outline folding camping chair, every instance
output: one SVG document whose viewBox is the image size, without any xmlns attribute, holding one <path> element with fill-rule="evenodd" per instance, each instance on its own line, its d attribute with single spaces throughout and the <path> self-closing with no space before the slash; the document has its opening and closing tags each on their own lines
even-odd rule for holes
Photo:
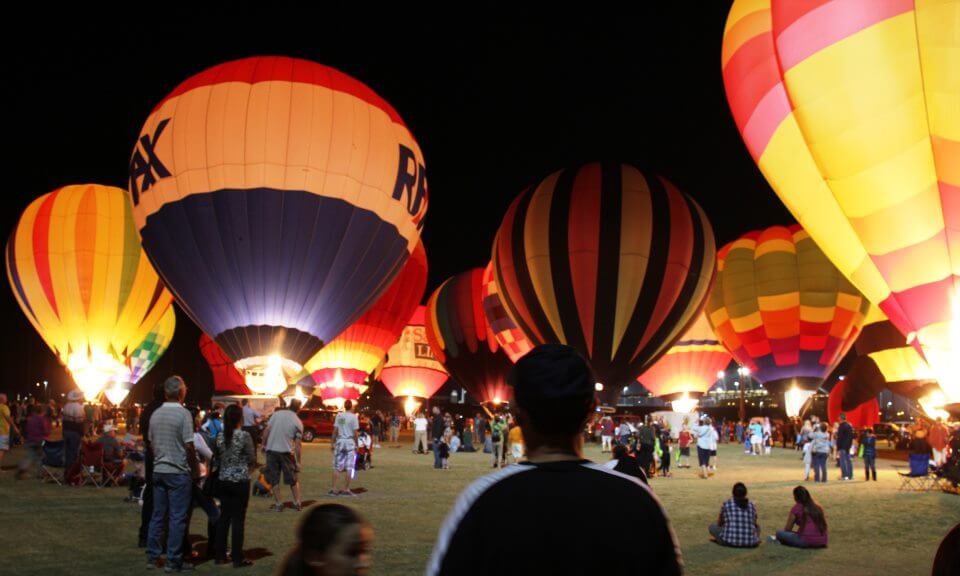
<svg viewBox="0 0 960 576">
<path fill-rule="evenodd" d="M 84 442 L 81 447 L 80 454 L 80 481 L 78 485 L 82 486 L 91 483 L 98 488 L 104 487 L 105 483 L 103 476 L 103 455 L 104 451 L 102 445 L 94 442 Z"/>
<path fill-rule="evenodd" d="M 928 491 L 936 489 L 938 484 L 935 476 L 930 474 L 929 463 L 929 456 L 921 454 L 911 454 L 909 457 L 909 472 L 898 472 L 901 479 L 901 484 L 898 491 Z"/>
<path fill-rule="evenodd" d="M 56 483 L 61 486 L 64 481 L 65 469 L 65 443 L 62 441 L 44 441 L 42 448 L 42 458 L 40 468 L 40 477 L 43 482 L 51 481 Z"/>
</svg>

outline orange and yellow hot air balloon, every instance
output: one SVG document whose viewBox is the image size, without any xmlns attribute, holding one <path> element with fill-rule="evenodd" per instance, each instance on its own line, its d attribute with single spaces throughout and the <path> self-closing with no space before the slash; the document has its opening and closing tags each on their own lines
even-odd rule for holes
<svg viewBox="0 0 960 576">
<path fill-rule="evenodd" d="M 723 77 L 734 119 L 754 160 L 784 203 L 839 270 L 882 311 L 927 360 L 950 402 L 960 403 L 960 3 L 955 0 L 845 0 L 800 2 L 789 0 L 737 0 L 732 6 L 725 28 L 722 56 Z"/>
<path fill-rule="evenodd" d="M 691 412 L 698 402 L 698 398 L 704 394 L 715 382 L 717 373 L 725 368 L 730 363 L 731 355 L 718 340 L 705 315 L 701 313 L 687 332 L 648 370 L 638 378 L 644 387 L 656 396 L 672 402 L 673 409 L 678 412 Z"/>
<path fill-rule="evenodd" d="M 747 234 L 718 251 L 718 271 L 706 305 L 707 316 L 717 336 L 738 363 L 749 368 L 753 377 L 774 392 L 800 390 L 810 395 L 818 388 L 852 346 L 870 304 L 826 257 L 801 227 L 778 227 Z"/>
<path fill-rule="evenodd" d="M 141 248 L 126 192 L 118 188 L 91 184 L 67 186 L 44 195 L 32 202 L 23 213 L 7 244 L 6 259 L 8 278 L 17 301 L 31 323 L 68 371 L 87 399 L 92 399 L 111 381 L 130 378 L 130 354 L 139 346 L 168 310 L 172 300 Z"/>
<path fill-rule="evenodd" d="M 447 380 L 449 375 L 432 350 L 426 336 L 426 305 L 417 307 L 403 330 L 401 337 L 388 351 L 388 357 L 379 378 L 394 397 L 406 397 L 404 408 L 408 416 L 420 405 L 419 399 L 429 399 L 440 389 Z"/>
</svg>

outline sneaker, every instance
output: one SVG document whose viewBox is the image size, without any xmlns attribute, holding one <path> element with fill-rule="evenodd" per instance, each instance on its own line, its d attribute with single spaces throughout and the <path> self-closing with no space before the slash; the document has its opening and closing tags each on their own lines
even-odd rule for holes
<svg viewBox="0 0 960 576">
<path fill-rule="evenodd" d="M 357 494 L 351 490 L 343 490 L 345 491 L 340 491 L 339 495 L 346 496 L 350 496 L 354 497 L 358 495 Z"/>
<path fill-rule="evenodd" d="M 780 543 L 775 535 L 771 535 L 768 537 L 768 541 L 772 543 Z"/>
<path fill-rule="evenodd" d="M 298 502 L 293 505 L 293 509 L 298 512 L 302 511 L 302 504 Z"/>
<path fill-rule="evenodd" d="M 146 567 L 147 570 L 153 570 L 157 569 L 157 564 L 155 560 L 147 560 Z"/>
<path fill-rule="evenodd" d="M 242 568 L 249 567 L 253 565 L 253 562 L 245 559 L 239 562 L 237 562 L 233 563 L 233 567 L 236 568 Z"/>
<path fill-rule="evenodd" d="M 337 491 L 333 489 L 330 489 L 327 493 L 328 496 L 338 496 L 340 493 Z"/>
<path fill-rule="evenodd" d="M 284 508 L 282 504 L 271 504 L 268 510 L 268 511 L 275 512 L 282 512 Z"/>
</svg>

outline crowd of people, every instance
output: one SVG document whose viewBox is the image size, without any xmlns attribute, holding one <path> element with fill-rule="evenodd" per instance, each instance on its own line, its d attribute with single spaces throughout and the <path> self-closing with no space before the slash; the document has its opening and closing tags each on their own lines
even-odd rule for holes
<svg viewBox="0 0 960 576">
<path fill-rule="evenodd" d="M 630 573 L 637 553 L 653 573 L 679 574 L 683 562 L 668 516 L 647 482 L 651 476 L 671 477 L 671 467 L 690 468 L 691 451 L 696 448 L 699 477 L 715 476 L 718 442 L 740 440 L 750 454 L 763 455 L 775 436 L 769 421 L 716 423 L 707 416 L 683 420 L 677 432 L 663 418 L 613 420 L 609 415 L 596 419 L 602 449 L 614 457 L 603 466 L 583 459 L 584 428 L 595 416 L 593 381 L 585 361 L 566 346 L 539 347 L 519 361 L 510 376 L 515 398 L 511 411 L 459 419 L 435 407 L 408 420 L 414 431 L 414 452 L 434 454 L 434 469 L 448 469 L 454 453 L 479 450 L 491 454 L 494 472 L 468 486 L 439 530 L 427 574 L 478 574 L 505 560 L 513 573 Z M 12 412 L 0 393 L 0 449 L 0 460 L 9 447 L 11 433 L 21 436 L 25 450 L 16 475 L 22 478 L 43 459 L 43 447 L 54 427 L 62 428 L 65 459 L 97 445 L 104 466 L 130 470 L 131 492 L 138 488 L 143 502 L 139 545 L 145 549 L 148 569 L 158 567 L 163 556 L 165 572 L 189 571 L 197 558 L 187 537 L 193 511 L 198 508 L 206 515 L 209 560 L 242 568 L 253 564 L 244 554 L 246 513 L 258 485 L 272 497 L 271 512 L 304 511 L 300 485 L 303 427 L 296 399 L 265 417 L 247 402 L 216 406 L 206 413 L 184 407 L 187 384 L 176 375 L 160 383 L 143 411 L 126 414 L 126 433 L 121 435 L 116 423 L 87 408 L 78 393 L 70 393 L 64 406 L 32 402 Z M 297 543 L 280 565 L 279 574 L 355 574 L 369 566 L 373 530 L 355 510 L 331 503 L 307 508 L 297 531 Z M 869 429 L 855 431 L 843 416 L 832 429 L 812 416 L 796 434 L 796 445 L 817 482 L 827 481 L 827 463 L 832 456 L 844 480 L 853 479 L 853 457 L 862 457 L 866 478 L 876 480 L 876 435 Z M 356 496 L 351 484 L 359 460 L 387 435 L 398 439 L 404 418 L 375 414 L 364 425 L 349 400 L 334 421 L 330 445 L 333 471 L 329 496 Z M 718 544 L 742 549 L 763 543 L 757 502 L 748 498 L 747 485 L 738 481 L 707 533 Z M 818 548 L 828 546 L 828 515 L 805 486 L 796 486 L 783 529 L 769 535 L 769 542 L 799 548 Z M 943 463 L 960 454 L 960 434 L 937 422 L 915 429 L 911 450 Z M 582 557 L 511 554 L 498 543 L 523 540 L 530 549 L 574 546 L 579 536 L 574 527 L 601 524 L 610 536 L 594 544 L 591 553 Z M 283 485 L 289 486 L 292 502 L 283 502 Z M 502 510 L 511 510 L 511 522 L 501 522 Z M 612 498 L 623 505 L 606 506 Z"/>
</svg>

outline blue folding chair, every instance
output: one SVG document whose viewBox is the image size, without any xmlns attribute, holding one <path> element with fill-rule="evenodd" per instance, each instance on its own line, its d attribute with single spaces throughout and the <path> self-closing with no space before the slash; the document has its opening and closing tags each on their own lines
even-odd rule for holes
<svg viewBox="0 0 960 576">
<path fill-rule="evenodd" d="M 924 454 L 911 454 L 909 457 L 909 472 L 898 472 L 901 479 L 900 491 L 910 490 L 911 491 L 927 491 L 937 488 L 937 483 L 936 478 L 930 474 L 929 460 L 929 456 Z"/>
</svg>

